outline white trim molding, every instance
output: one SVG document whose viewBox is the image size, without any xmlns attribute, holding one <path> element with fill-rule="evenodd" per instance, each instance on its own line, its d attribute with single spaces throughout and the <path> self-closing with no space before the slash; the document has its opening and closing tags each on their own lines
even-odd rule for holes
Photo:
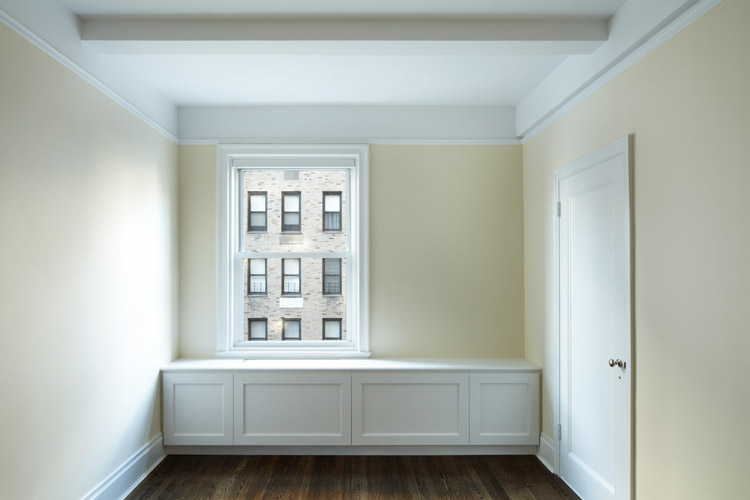
<svg viewBox="0 0 750 500">
<path fill-rule="evenodd" d="M 161 432 L 120 466 L 81 500 L 122 500 L 129 495 L 166 456 Z"/>
<path fill-rule="evenodd" d="M 371 456 L 388 455 L 401 456 L 420 455 L 431 456 L 454 455 L 532 455 L 536 453 L 537 447 L 532 445 L 394 445 L 388 446 L 366 445 L 361 446 L 167 446 L 166 450 L 169 455 L 191 455 L 195 454 L 206 455 L 310 455 Z"/>
<path fill-rule="evenodd" d="M 554 439 L 550 438 L 542 433 L 540 436 L 540 443 L 536 455 L 542 464 L 553 473 L 555 473 L 554 465 L 556 452 Z"/>
<path fill-rule="evenodd" d="M 119 63 L 104 60 L 89 49 L 82 47 L 77 35 L 76 17 L 61 6 L 47 2 L 17 2 L 11 6 L 19 12 L 6 12 L 4 1 L 0 5 L 0 21 L 19 34 L 35 46 L 140 119 L 155 130 L 177 144 L 177 107 L 162 96 L 138 76 L 125 71 Z M 19 19 L 24 18 L 38 20 L 33 27 L 31 22 L 22 23 Z M 63 10 L 53 13 L 48 10 L 53 8 Z M 75 31 L 71 28 L 71 24 L 75 26 Z"/>
<path fill-rule="evenodd" d="M 516 106 L 516 133 L 525 143 L 610 82 L 640 60 L 644 58 L 718 4 L 722 0 L 668 0 L 672 4 L 678 4 L 664 10 L 662 19 L 648 19 L 654 16 L 650 11 L 658 7 L 652 0 L 629 0 L 612 18 L 613 27 L 617 23 L 618 31 L 612 30 L 609 41 L 593 55 L 570 57 L 533 90 L 527 97 Z M 666 2 L 661 7 L 668 7 Z"/>
<path fill-rule="evenodd" d="M 361 144 L 235 144 L 218 146 L 217 151 L 217 302 L 218 306 L 216 355 L 220 357 L 269 358 L 369 358 L 369 146 Z M 243 169 L 327 169 L 346 170 L 348 178 L 348 211 L 347 251 L 322 253 L 310 252 L 279 253 L 269 252 L 248 253 L 244 249 L 243 217 L 240 183 Z M 277 258 L 286 256 L 299 256 L 295 258 L 319 258 L 325 256 L 348 259 L 346 310 L 347 338 L 342 340 L 299 341 L 294 343 L 279 341 L 250 342 L 242 339 L 242 327 L 244 320 L 244 295 L 242 291 L 242 260 L 248 258 Z"/>
<path fill-rule="evenodd" d="M 335 139 L 307 138 L 297 138 L 286 141 L 275 141 L 268 138 L 245 140 L 241 141 L 226 139 L 180 140 L 178 145 L 212 145 L 235 144 L 267 144 L 275 142 L 280 143 L 299 144 L 303 143 L 312 144 L 358 144 L 381 145 L 435 145 L 439 146 L 478 145 L 511 146 L 517 146 L 522 145 L 522 139 L 409 139 L 391 138 L 379 139 L 357 138 L 353 139 L 340 137 Z"/>
<path fill-rule="evenodd" d="M 601 22 L 584 23 L 592 32 L 586 41 L 571 41 L 586 44 L 588 50 L 567 52 L 569 56 L 516 106 L 390 106 L 386 105 L 286 106 L 179 106 L 167 99 L 140 76 L 131 72 L 101 47 L 113 34 L 106 31 L 109 21 L 80 19 L 59 2 L 47 1 L 24 2 L 0 0 L 0 20 L 49 55 L 169 139 L 178 144 L 202 144 L 241 143 L 248 140 L 269 143 L 469 144 L 517 144 L 530 139 L 722 1 L 720 0 L 629 0 L 610 18 L 608 38 L 604 43 Z M 81 41 L 81 25 L 90 38 L 93 29 L 103 41 Z M 553 25 L 576 27 L 579 20 L 555 21 Z M 133 20 L 111 21 L 120 28 L 133 25 Z M 473 43 L 486 48 L 494 40 L 480 40 Z M 154 28 L 163 21 L 138 21 Z M 572 43 L 568 38 L 544 43 Z M 502 21 L 515 29 L 518 21 Z M 329 135 L 315 138 L 322 131 Z M 187 23 L 212 23 L 193 20 Z"/>
</svg>

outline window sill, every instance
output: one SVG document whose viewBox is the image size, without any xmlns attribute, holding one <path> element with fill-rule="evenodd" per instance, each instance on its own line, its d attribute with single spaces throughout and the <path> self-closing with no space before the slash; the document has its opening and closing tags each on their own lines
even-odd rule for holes
<svg viewBox="0 0 750 500">
<path fill-rule="evenodd" d="M 216 352 L 216 357 L 222 359 L 241 359 L 250 360 L 255 359 L 274 360 L 326 360 L 349 359 L 368 359 L 372 353 L 363 351 L 345 351 L 327 350 L 313 351 L 311 350 L 297 351 L 262 350 L 242 350 L 224 351 Z"/>
</svg>

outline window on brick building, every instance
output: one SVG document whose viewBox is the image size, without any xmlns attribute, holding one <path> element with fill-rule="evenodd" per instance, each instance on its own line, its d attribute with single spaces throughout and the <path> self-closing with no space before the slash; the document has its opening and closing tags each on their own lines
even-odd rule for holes
<svg viewBox="0 0 750 500">
<path fill-rule="evenodd" d="M 266 267 L 267 263 L 266 259 L 251 259 L 248 268 L 248 291 L 247 295 L 266 295 L 267 291 L 267 272 Z"/>
<path fill-rule="evenodd" d="M 220 146 L 218 302 L 219 306 L 217 348 L 218 356 L 247 357 L 364 357 L 369 356 L 367 286 L 367 146 L 242 145 L 238 146 Z"/>
<path fill-rule="evenodd" d="M 301 327 L 301 319 L 283 319 L 282 340 L 301 340 L 302 336 Z"/>
<path fill-rule="evenodd" d="M 267 326 L 268 322 L 267 318 L 249 318 L 248 322 L 249 340 L 254 341 L 263 340 L 267 340 Z"/>
<path fill-rule="evenodd" d="M 342 259 L 329 259 L 323 258 L 323 295 L 341 295 L 342 291 Z"/>
<path fill-rule="evenodd" d="M 301 192 L 284 192 L 282 195 L 282 232 L 301 232 Z"/>
<path fill-rule="evenodd" d="M 323 318 L 323 340 L 340 340 L 342 333 L 342 320 L 339 318 Z"/>
<path fill-rule="evenodd" d="M 282 259 L 282 295 L 301 295 L 301 259 Z"/>
<path fill-rule="evenodd" d="M 342 194 L 339 192 L 323 192 L 323 231 L 341 231 L 342 227 L 341 222 L 341 204 Z"/>
<path fill-rule="evenodd" d="M 247 195 L 249 200 L 248 207 L 248 232 L 263 232 L 267 230 L 267 192 L 249 192 Z"/>
</svg>

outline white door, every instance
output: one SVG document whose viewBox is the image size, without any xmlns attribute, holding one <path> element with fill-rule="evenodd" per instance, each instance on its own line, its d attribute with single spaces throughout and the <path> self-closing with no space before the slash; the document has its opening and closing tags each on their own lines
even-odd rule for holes
<svg viewBox="0 0 750 500">
<path fill-rule="evenodd" d="M 559 475 L 585 500 L 629 500 L 631 496 L 631 310 L 629 158 L 629 138 L 626 137 L 557 171 L 559 270 L 558 279 L 559 362 Z"/>
</svg>

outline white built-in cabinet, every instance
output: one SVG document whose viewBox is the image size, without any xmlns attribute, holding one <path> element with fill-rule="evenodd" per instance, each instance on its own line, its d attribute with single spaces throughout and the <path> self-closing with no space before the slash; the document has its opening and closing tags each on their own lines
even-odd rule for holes
<svg viewBox="0 0 750 500">
<path fill-rule="evenodd" d="M 347 373 L 312 373 L 246 373 L 234 375 L 234 445 L 351 445 L 351 375 Z"/>
<path fill-rule="evenodd" d="M 234 445 L 233 412 L 233 375 L 229 373 L 171 373 L 163 373 L 163 411 L 165 444 L 178 445 Z"/>
<path fill-rule="evenodd" d="M 448 372 L 408 373 L 352 373 L 352 445 L 469 445 L 469 374 Z"/>
<path fill-rule="evenodd" d="M 177 360 L 163 369 L 164 444 L 172 446 L 214 445 L 219 446 L 310 446 L 539 445 L 539 367 L 523 359 L 456 360 L 247 361 L 235 360 Z"/>
</svg>

